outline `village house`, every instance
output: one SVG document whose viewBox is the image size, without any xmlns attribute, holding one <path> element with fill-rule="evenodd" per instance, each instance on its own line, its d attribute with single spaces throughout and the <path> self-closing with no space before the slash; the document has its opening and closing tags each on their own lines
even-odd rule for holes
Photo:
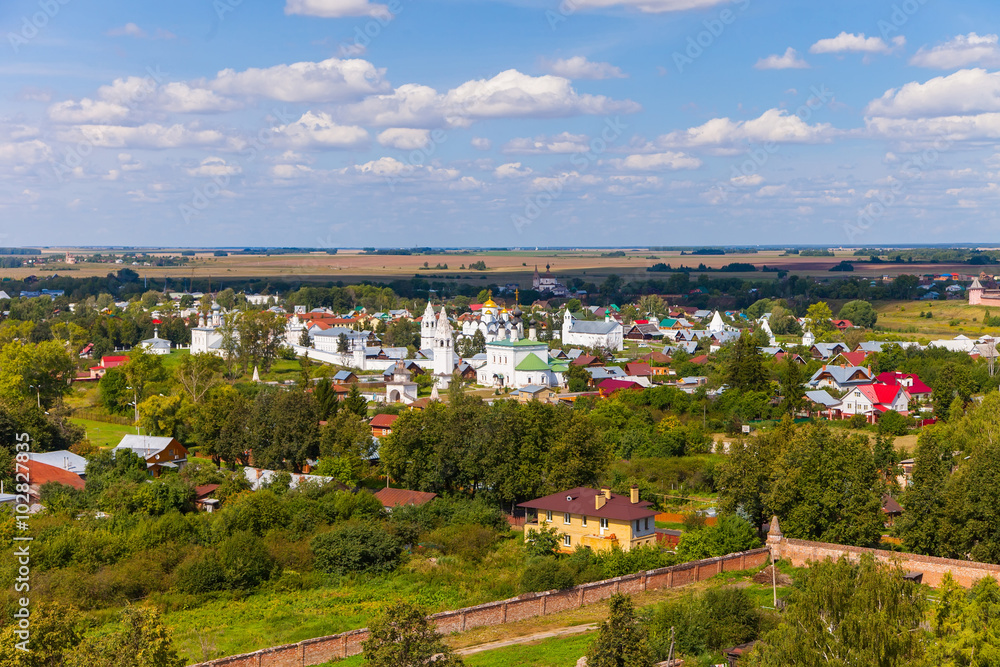
<svg viewBox="0 0 1000 667">
<path fill-rule="evenodd" d="M 856 415 L 864 415 L 870 423 L 875 423 L 881 415 L 890 410 L 894 410 L 904 416 L 909 413 L 909 398 L 904 388 L 900 386 L 877 383 L 856 385 L 849 394 L 843 397 L 840 408 L 842 416 L 846 419 Z"/>
<path fill-rule="evenodd" d="M 182 469 L 187 462 L 188 451 L 185 446 L 172 437 L 164 437 L 133 435 L 129 434 L 123 437 L 119 444 L 112 451 L 131 451 L 147 462 L 147 472 L 154 476 L 159 476 L 164 469 Z"/>
<path fill-rule="evenodd" d="M 574 319 L 568 308 L 564 313 L 561 340 L 564 345 L 576 345 L 593 348 L 601 347 L 616 351 L 624 351 L 624 328 L 608 313 L 603 321 L 590 321 Z"/>
<path fill-rule="evenodd" d="M 382 437 L 392 433 L 392 426 L 399 417 L 398 415 L 390 414 L 377 414 L 370 420 L 370 425 L 373 437 Z"/>
<path fill-rule="evenodd" d="M 589 546 L 595 551 L 608 551 L 616 545 L 626 552 L 637 546 L 656 543 L 655 517 L 656 513 L 651 507 L 652 503 L 639 500 L 639 488 L 632 485 L 629 496 L 614 494 L 607 488 L 597 489 L 580 487 L 556 493 L 523 503 L 518 506 L 537 512 L 537 520 L 525 524 L 525 540 L 530 540 L 530 531 L 542 528 L 555 528 L 560 534 L 560 546 L 563 551 L 571 551 L 580 546 Z"/>
<path fill-rule="evenodd" d="M 810 378 L 807 383 L 810 388 L 831 388 L 837 391 L 842 391 L 858 385 L 871 383 L 873 379 L 871 369 L 866 367 L 839 365 L 825 365 Z"/>
<path fill-rule="evenodd" d="M 391 512 L 395 507 L 411 505 L 416 506 L 422 506 L 437 497 L 435 493 L 415 491 L 404 489 L 396 489 L 387 487 L 375 492 L 374 495 L 382 504 L 386 511 Z"/>
</svg>

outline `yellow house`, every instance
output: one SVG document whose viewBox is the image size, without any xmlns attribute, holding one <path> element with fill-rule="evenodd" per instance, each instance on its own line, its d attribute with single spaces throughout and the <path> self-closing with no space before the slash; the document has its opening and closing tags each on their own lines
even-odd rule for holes
<svg viewBox="0 0 1000 667">
<path fill-rule="evenodd" d="M 560 535 L 561 550 L 570 551 L 579 546 L 588 546 L 597 551 L 610 550 L 615 545 L 626 551 L 636 546 L 656 543 L 655 523 L 654 519 L 656 512 L 650 509 L 651 503 L 647 501 L 639 501 L 639 488 L 633 485 L 629 496 L 611 493 L 610 488 L 596 489 L 580 487 L 557 493 L 523 503 L 518 506 L 538 512 L 536 522 L 525 524 L 525 538 L 529 536 L 529 531 L 541 528 L 555 528 Z"/>
</svg>

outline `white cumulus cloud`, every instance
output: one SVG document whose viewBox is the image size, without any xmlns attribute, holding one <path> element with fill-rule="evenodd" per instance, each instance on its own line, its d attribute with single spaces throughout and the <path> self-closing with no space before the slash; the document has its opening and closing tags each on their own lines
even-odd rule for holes
<svg viewBox="0 0 1000 667">
<path fill-rule="evenodd" d="M 238 165 L 229 165 L 223 158 L 214 156 L 203 159 L 197 167 L 189 168 L 186 170 L 189 175 L 199 177 L 209 177 L 237 175 L 242 173 L 242 168 Z"/>
<path fill-rule="evenodd" d="M 300 15 L 324 18 L 336 18 L 356 16 L 364 16 L 389 17 L 391 13 L 386 5 L 373 3 L 366 0 L 286 0 L 285 13 L 289 15 Z"/>
<path fill-rule="evenodd" d="M 267 68 L 251 68 L 241 71 L 230 69 L 222 70 L 207 86 L 222 94 L 262 97 L 291 103 L 326 102 L 344 102 L 387 91 L 390 86 L 384 78 L 385 71 L 364 60 L 331 58 L 320 62 L 302 62 L 278 65 Z"/>
<path fill-rule="evenodd" d="M 783 55 L 772 55 L 761 59 L 753 66 L 757 69 L 762 70 L 794 69 L 802 69 L 809 68 L 808 63 L 801 58 L 793 47 L 788 47 Z"/>
<path fill-rule="evenodd" d="M 570 79 L 585 79 L 596 80 L 616 78 L 627 78 L 626 74 L 619 68 L 609 63 L 599 62 L 592 62 L 583 56 L 575 56 L 568 59 L 558 59 L 554 61 L 543 61 L 543 66 L 552 74 Z"/>
<path fill-rule="evenodd" d="M 521 162 L 514 162 L 501 165 L 495 169 L 494 174 L 499 179 L 504 179 L 523 178 L 532 174 L 533 170 L 529 167 L 523 166 Z"/>
<path fill-rule="evenodd" d="M 697 148 L 728 147 L 750 143 L 818 143 L 829 141 L 836 132 L 830 124 L 810 125 L 797 116 L 790 114 L 785 110 L 770 109 L 757 118 L 743 121 L 734 121 L 728 118 L 719 118 L 713 119 L 699 126 L 661 136 L 657 141 L 659 145 Z"/>
<path fill-rule="evenodd" d="M 490 79 L 469 81 L 443 94 L 430 87 L 417 84 L 404 84 L 389 94 L 372 96 L 345 109 L 344 113 L 351 121 L 379 126 L 412 127 L 467 127 L 477 120 L 499 118 L 550 118 L 589 114 L 632 113 L 642 108 L 630 100 L 619 101 L 603 96 L 577 93 L 568 79 L 550 75 L 533 77 L 514 70 L 507 70 Z"/>
<path fill-rule="evenodd" d="M 997 34 L 979 35 L 973 32 L 966 35 L 959 35 L 949 41 L 931 48 L 921 47 L 918 51 L 909 61 L 910 65 L 934 69 L 955 69 L 974 64 L 978 64 L 987 67 L 1000 67 L 1000 46 Z"/>
<path fill-rule="evenodd" d="M 514 138 L 502 147 L 502 152 L 509 154 L 526 154 L 530 155 L 551 154 L 566 154 L 586 152 L 590 151 L 589 139 L 587 135 L 565 132 L 552 136 L 540 136 L 533 138 Z"/>
<path fill-rule="evenodd" d="M 430 131 L 425 129 L 397 128 L 390 128 L 378 134 L 377 139 L 382 146 L 391 147 L 403 150 L 412 150 L 426 147 L 430 142 Z"/>
<path fill-rule="evenodd" d="M 630 155 L 623 159 L 611 160 L 612 164 L 620 169 L 640 171 L 650 171 L 667 169 L 671 170 L 696 169 L 702 165 L 701 160 L 680 152 L 664 152 L 660 153 Z"/>
<path fill-rule="evenodd" d="M 905 45 L 905 38 L 901 36 L 895 37 L 892 41 L 893 47 L 889 46 L 881 37 L 866 37 L 864 33 L 857 34 L 842 32 L 834 38 L 821 39 L 810 47 L 810 53 L 817 54 L 858 53 L 872 54 L 889 53 L 893 48 Z"/>
<path fill-rule="evenodd" d="M 990 72 L 978 68 L 961 70 L 946 76 L 935 77 L 923 83 L 910 82 L 898 89 L 889 89 L 882 97 L 871 102 L 866 109 L 866 115 L 900 118 L 912 118 L 970 114 L 1000 111 L 1000 72 Z"/>
<path fill-rule="evenodd" d="M 295 148 L 323 148 L 346 149 L 360 147 L 368 143 L 369 137 L 368 132 L 363 128 L 356 126 L 338 125 L 326 112 L 305 112 L 296 122 L 276 127 L 275 133 L 284 138 L 289 145 Z"/>
</svg>

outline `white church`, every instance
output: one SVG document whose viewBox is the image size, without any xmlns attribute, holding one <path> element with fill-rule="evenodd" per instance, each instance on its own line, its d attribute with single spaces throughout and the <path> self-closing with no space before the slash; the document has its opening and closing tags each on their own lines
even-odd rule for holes
<svg viewBox="0 0 1000 667">
<path fill-rule="evenodd" d="M 590 321 L 574 319 L 568 308 L 564 314 L 562 328 L 562 344 L 585 347 L 602 347 L 615 351 L 624 351 L 624 327 L 609 315 L 606 316 L 604 321 Z"/>
<path fill-rule="evenodd" d="M 432 305 L 429 301 L 421 321 L 421 352 L 431 358 L 435 387 L 445 389 L 450 385 L 455 368 L 456 362 L 454 347 L 453 329 L 443 305 L 440 314 L 436 316 Z"/>
</svg>

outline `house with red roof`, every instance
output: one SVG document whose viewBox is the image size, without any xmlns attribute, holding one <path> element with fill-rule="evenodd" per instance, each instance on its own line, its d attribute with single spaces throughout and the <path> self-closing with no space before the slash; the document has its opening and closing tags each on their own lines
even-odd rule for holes
<svg viewBox="0 0 1000 667">
<path fill-rule="evenodd" d="M 870 353 L 864 351 L 864 350 L 859 349 L 853 352 L 849 352 L 845 351 L 840 353 L 830 361 L 830 364 L 835 365 L 844 364 L 848 366 L 857 367 L 863 366 Z"/>
<path fill-rule="evenodd" d="M 865 415 L 870 423 L 875 423 L 881 415 L 892 409 L 902 415 L 908 415 L 910 398 L 903 386 L 878 383 L 855 385 L 850 392 L 841 399 L 841 412 L 845 420 L 857 414 Z"/>
<path fill-rule="evenodd" d="M 62 484 L 82 491 L 85 487 L 85 481 L 77 474 L 64 468 L 34 460 L 29 460 L 24 463 L 19 463 L 19 472 L 26 472 L 28 476 L 29 490 L 29 495 L 35 503 L 39 500 L 41 487 L 47 483 L 53 483 Z"/>
<path fill-rule="evenodd" d="M 617 391 L 626 390 L 641 390 L 645 387 L 634 381 L 613 379 L 609 378 L 604 380 L 597 385 L 599 392 L 602 397 L 607 397 Z"/>
<path fill-rule="evenodd" d="M 382 437 L 392 433 L 392 426 L 399 416 L 394 414 L 379 414 L 372 417 L 370 424 L 373 437 Z"/>
<path fill-rule="evenodd" d="M 101 379 L 107 371 L 111 369 L 116 368 L 125 364 L 129 361 L 130 356 L 102 356 L 100 365 L 89 368 L 89 379 Z"/>
<path fill-rule="evenodd" d="M 830 322 L 837 330 L 842 331 L 849 329 L 854 327 L 853 323 L 849 320 L 838 320 L 834 319 Z"/>
<path fill-rule="evenodd" d="M 890 385 L 898 385 L 904 388 L 910 397 L 919 401 L 927 400 L 931 397 L 932 389 L 927 385 L 915 374 L 897 372 L 886 372 L 879 374 L 876 378 L 877 382 Z"/>
<path fill-rule="evenodd" d="M 415 491 L 403 489 L 385 488 L 377 491 L 374 495 L 382 504 L 384 508 L 390 511 L 397 506 L 413 505 L 418 506 L 424 505 L 438 496 L 435 493 Z"/>
</svg>

